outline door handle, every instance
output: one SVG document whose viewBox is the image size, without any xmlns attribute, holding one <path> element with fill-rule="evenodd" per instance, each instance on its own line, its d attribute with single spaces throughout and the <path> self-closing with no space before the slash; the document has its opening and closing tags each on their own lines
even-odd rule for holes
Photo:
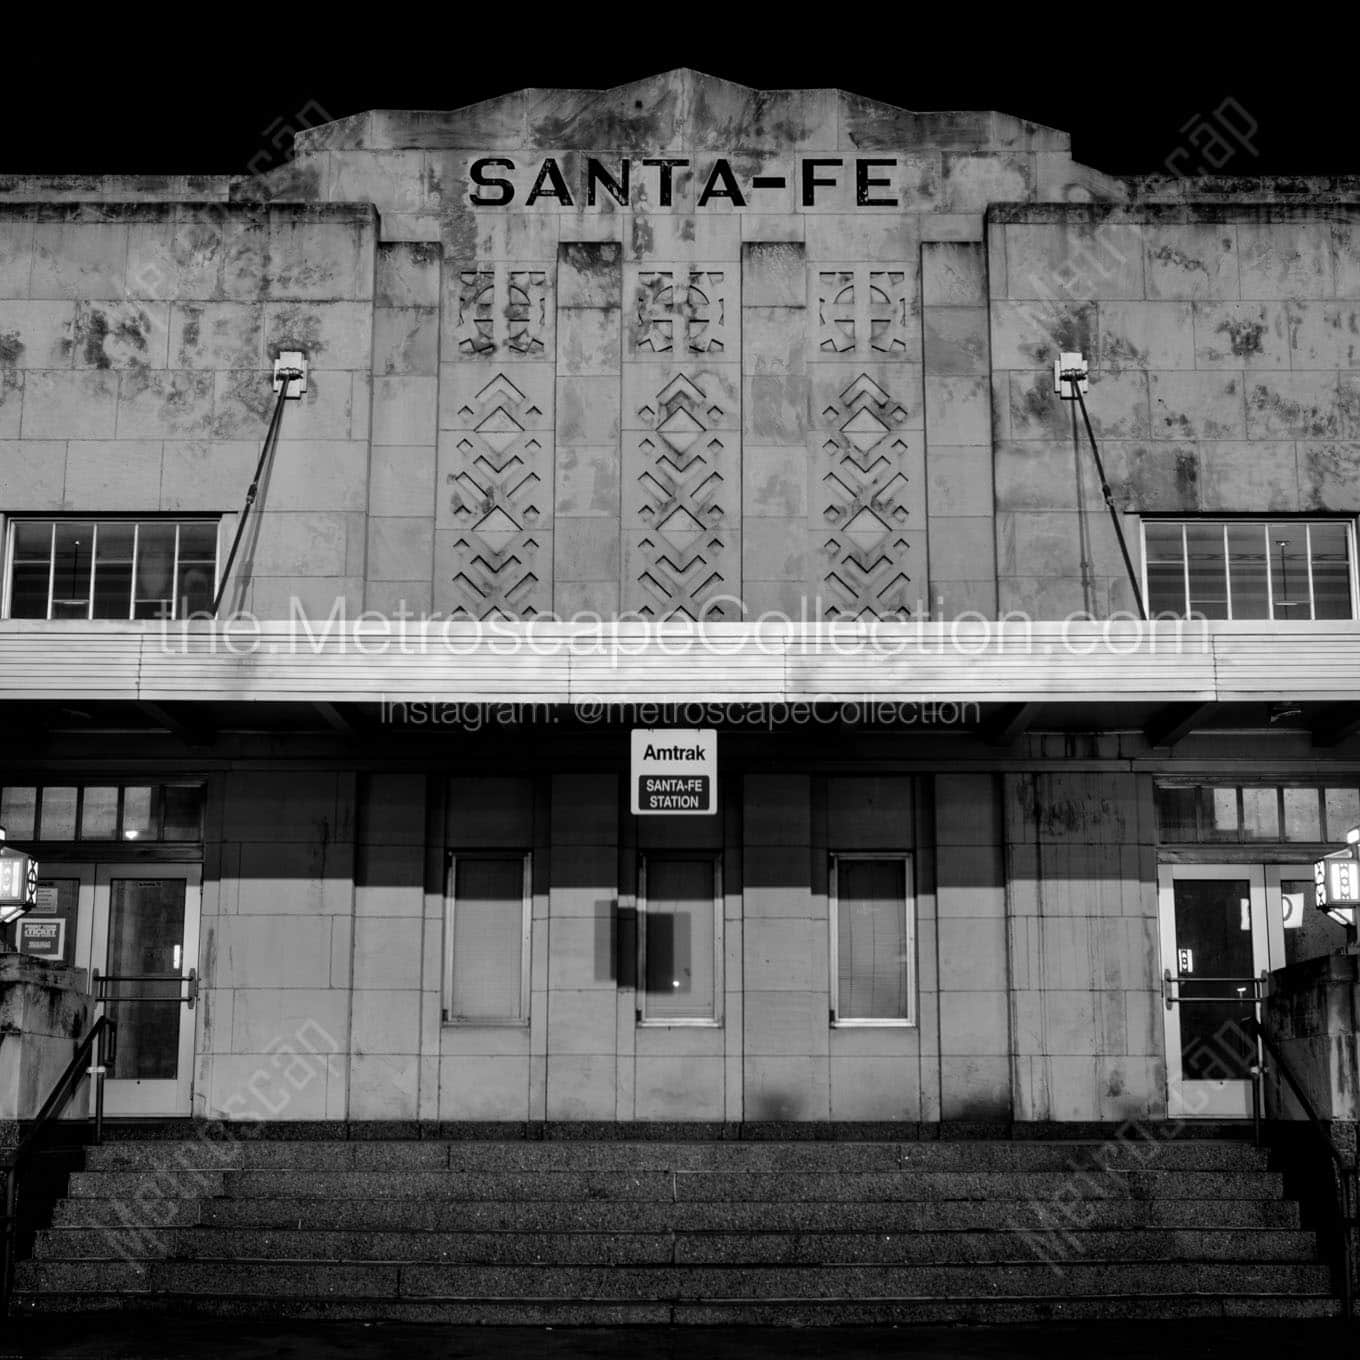
<svg viewBox="0 0 1360 1360">
<path fill-rule="evenodd" d="M 187 1007 L 190 1012 L 194 1010 L 199 990 L 199 983 L 196 969 L 191 969 L 186 980 L 188 984 L 186 997 Z"/>
</svg>

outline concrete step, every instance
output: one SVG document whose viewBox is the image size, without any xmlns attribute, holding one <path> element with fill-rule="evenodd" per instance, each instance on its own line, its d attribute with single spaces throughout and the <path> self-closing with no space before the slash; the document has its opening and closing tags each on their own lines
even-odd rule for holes
<svg viewBox="0 0 1360 1360">
<path fill-rule="evenodd" d="M 531 1327 L 724 1326 L 776 1327 L 985 1325 L 1091 1321 L 1166 1322 L 1227 1319 L 1322 1319 L 1339 1317 L 1339 1302 L 1319 1296 L 1259 1295 L 1172 1295 L 1045 1298 L 985 1298 L 812 1301 L 673 1303 L 568 1302 L 506 1299 L 426 1302 L 393 1300 L 261 1298 L 199 1294 L 129 1295 L 117 1292 L 50 1293 L 16 1295 L 16 1309 L 26 1313 L 84 1313 L 134 1310 L 172 1315 L 281 1320 L 371 1321 L 455 1326 L 476 1325 Z"/>
<path fill-rule="evenodd" d="M 722 1142 L 708 1143 L 533 1141 L 505 1142 L 386 1140 L 362 1141 L 269 1141 L 243 1138 L 108 1143 L 89 1150 L 85 1167 L 91 1171 L 205 1169 L 395 1170 L 446 1169 L 469 1171 L 740 1170 L 870 1171 L 900 1169 L 982 1171 L 1047 1171 L 1107 1167 L 1131 1170 L 1265 1170 L 1266 1152 L 1248 1143 L 1138 1139 L 1100 1143 L 980 1142 Z"/>
<path fill-rule="evenodd" d="M 267 1298 L 446 1300 L 517 1299 L 626 1302 L 844 1299 L 1052 1298 L 1171 1294 L 1327 1296 L 1331 1274 L 1324 1265 L 1296 1263 L 1064 1262 L 1060 1270 L 1045 1264 L 786 1266 L 490 1266 L 412 1263 L 222 1262 L 218 1261 L 80 1262 L 29 1260 L 18 1264 L 16 1288 L 25 1292 L 234 1295 Z"/>
<path fill-rule="evenodd" d="M 1014 1231 L 897 1233 L 835 1232 L 679 1232 L 399 1231 L 365 1232 L 197 1228 L 163 1228 L 122 1236 L 68 1227 L 41 1232 L 34 1255 L 43 1260 L 116 1259 L 120 1243 L 135 1239 L 144 1258 L 188 1260 L 437 1261 L 477 1264 L 545 1263 L 562 1265 L 863 1264 L 1057 1261 L 1249 1261 L 1312 1262 L 1318 1259 L 1316 1239 L 1311 1232 L 1263 1230 L 1081 1231 L 1047 1237 Z"/>
<path fill-rule="evenodd" d="M 630 1203 L 627 1226 L 634 1232 L 787 1230 L 926 1231 L 983 1230 L 1004 1226 L 1025 1229 L 1080 1226 L 1087 1229 L 1183 1228 L 1298 1228 L 1298 1205 L 1280 1199 L 1213 1199 L 1136 1200 L 1127 1198 L 1083 1201 L 1078 1218 L 1050 1205 L 1007 1204 L 1008 1218 L 999 1218 L 996 1204 L 972 1200 L 777 1203 L 745 1202 Z M 620 1225 L 617 1204 L 606 1202 L 485 1200 L 463 1201 L 279 1196 L 259 1199 L 75 1198 L 59 1202 L 53 1225 L 120 1228 L 131 1224 L 155 1229 L 198 1225 L 320 1230 L 364 1230 L 612 1231 Z"/>
<path fill-rule="evenodd" d="M 72 1175 L 70 1193 L 76 1197 L 127 1198 L 209 1196 L 252 1198 L 280 1196 L 309 1197 L 489 1200 L 740 1201 L 850 1201 L 974 1199 L 992 1202 L 1127 1198 L 1279 1199 L 1283 1188 L 1280 1173 L 1261 1171 L 1105 1171 L 1083 1175 L 1059 1171 L 1025 1172 L 916 1171 L 852 1172 L 790 1172 L 624 1171 L 620 1172 L 304 1171 L 207 1171 L 184 1169 L 169 1173 L 125 1171 L 81 1172 Z"/>
</svg>

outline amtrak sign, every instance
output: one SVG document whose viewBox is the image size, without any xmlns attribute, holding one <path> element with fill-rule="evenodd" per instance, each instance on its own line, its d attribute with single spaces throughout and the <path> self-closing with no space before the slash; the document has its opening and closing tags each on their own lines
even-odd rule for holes
<svg viewBox="0 0 1360 1360">
<path fill-rule="evenodd" d="M 716 811 L 716 731 L 712 729 L 634 729 L 631 734 L 630 786 L 632 813 L 640 815 L 710 815 Z"/>
</svg>

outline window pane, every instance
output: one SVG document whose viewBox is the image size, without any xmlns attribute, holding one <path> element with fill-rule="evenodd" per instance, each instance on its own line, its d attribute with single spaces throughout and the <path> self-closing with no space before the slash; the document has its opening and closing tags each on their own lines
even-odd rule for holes
<svg viewBox="0 0 1360 1360">
<path fill-rule="evenodd" d="M 185 786 L 167 785 L 162 788 L 164 815 L 164 839 L 168 841 L 196 841 L 202 838 L 202 814 L 203 790 L 201 786 Z"/>
<path fill-rule="evenodd" d="M 73 787 L 58 787 L 44 786 L 42 792 L 40 820 L 41 824 L 40 839 L 69 841 L 76 839 L 76 823 L 77 789 Z"/>
<path fill-rule="evenodd" d="M 1326 788 L 1325 799 L 1327 826 L 1327 841 L 1344 842 L 1347 830 L 1360 824 L 1360 790 L 1352 788 Z"/>
<path fill-rule="evenodd" d="M 1224 564 L 1223 529 L 1221 524 L 1191 524 L 1186 525 L 1186 547 L 1188 562 L 1190 612 L 1211 619 L 1228 618 L 1228 590 Z"/>
<path fill-rule="evenodd" d="M 1196 814 L 1200 790 L 1196 787 L 1167 787 L 1157 786 L 1155 790 L 1157 814 L 1161 837 L 1164 841 L 1194 841 L 1197 833 Z"/>
<path fill-rule="evenodd" d="M 1260 839 L 1279 839 L 1279 826 L 1278 793 L 1277 788 L 1244 787 L 1242 791 L 1244 827 L 1246 837 Z"/>
<path fill-rule="evenodd" d="M 55 536 L 52 611 L 52 618 L 84 618 L 89 616 L 91 563 L 93 546 L 93 525 L 89 523 L 57 523 Z"/>
<path fill-rule="evenodd" d="M 129 618 L 131 614 L 132 560 L 133 556 L 133 524 L 126 522 L 109 522 L 97 524 L 94 618 Z"/>
<path fill-rule="evenodd" d="M 1181 523 L 1149 521 L 1144 526 L 1144 540 L 1147 565 L 1148 609 L 1151 614 L 1171 613 L 1182 617 L 1186 609 Z"/>
<path fill-rule="evenodd" d="M 130 786 L 124 789 L 124 803 L 122 835 L 127 840 L 155 838 L 155 830 L 153 814 L 153 788 L 145 786 Z"/>
<path fill-rule="evenodd" d="M 177 1076 L 181 1012 L 179 979 L 182 974 L 186 887 L 186 880 L 167 877 L 150 879 L 113 878 L 110 883 L 106 971 L 109 976 L 163 974 L 164 980 L 143 977 L 136 981 L 111 984 L 113 997 L 107 1009 L 118 1025 L 118 1040 L 112 1076 L 120 1079 L 163 1080 Z M 117 999 L 134 995 L 142 999 L 135 1001 Z"/>
<path fill-rule="evenodd" d="M 215 586 L 215 573 L 217 524 L 209 522 L 191 522 L 180 525 L 176 617 L 183 618 L 195 613 L 206 612 L 210 609 Z"/>
<path fill-rule="evenodd" d="M 4 827 L 9 839 L 16 842 L 33 838 L 35 830 L 36 787 L 6 787 L 0 794 L 0 826 Z"/>
<path fill-rule="evenodd" d="M 521 990 L 524 863 L 522 858 L 479 858 L 458 856 L 455 868 L 450 1016 L 473 1019 L 521 1019 Z"/>
<path fill-rule="evenodd" d="M 1238 811 L 1238 791 L 1236 786 L 1207 788 L 1203 790 L 1208 800 L 1208 825 L 1214 838 L 1236 838 L 1240 827 Z"/>
<path fill-rule="evenodd" d="M 179 556 L 181 561 L 211 562 L 215 561 L 218 529 L 215 521 L 191 521 L 180 524 Z"/>
<path fill-rule="evenodd" d="M 1231 576 L 1232 618 L 1237 619 L 1264 619 L 1269 617 L 1266 547 L 1266 527 L 1259 524 L 1241 524 L 1228 526 L 1228 547 Z"/>
<path fill-rule="evenodd" d="M 1307 533 L 1304 524 L 1271 524 L 1268 530 L 1272 587 L 1275 618 L 1283 620 L 1305 620 L 1311 617 L 1308 570 Z"/>
<path fill-rule="evenodd" d="M 134 610 L 136 618 L 155 618 L 169 616 L 173 608 L 175 524 L 163 522 L 143 522 L 138 525 L 137 557 Z"/>
<path fill-rule="evenodd" d="M 50 568 L 49 559 L 46 553 L 40 560 L 20 561 L 16 555 L 12 564 L 11 579 L 10 618 L 46 618 L 48 611 L 48 599 Z"/>
<path fill-rule="evenodd" d="M 17 521 L 14 527 L 14 561 L 39 561 L 46 563 L 50 558 L 52 535 L 52 523 L 47 521 Z"/>
<path fill-rule="evenodd" d="M 1321 619 L 1352 618 L 1353 610 L 1351 598 L 1347 529 L 1342 524 L 1312 524 L 1310 528 L 1312 551 L 1314 617 Z"/>
<path fill-rule="evenodd" d="M 1317 788 L 1287 788 L 1283 790 L 1285 825 L 1285 840 L 1321 841 L 1320 795 Z"/>
<path fill-rule="evenodd" d="M 681 860 L 648 857 L 645 863 L 644 1017 L 654 1019 L 710 1019 L 715 1017 L 714 957 L 715 941 L 715 869 L 713 860 Z"/>
<path fill-rule="evenodd" d="M 114 839 L 117 833 L 118 787 L 96 786 L 85 786 L 81 806 L 81 839 Z"/>
<path fill-rule="evenodd" d="M 838 965 L 836 1014 L 839 1019 L 871 1018 L 904 1019 L 909 1017 L 909 962 L 905 867 L 903 861 L 839 859 L 836 864 Z"/>
</svg>

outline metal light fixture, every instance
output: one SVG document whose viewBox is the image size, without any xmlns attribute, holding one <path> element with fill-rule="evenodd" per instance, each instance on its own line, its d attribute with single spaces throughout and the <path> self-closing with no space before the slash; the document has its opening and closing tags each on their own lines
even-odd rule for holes
<svg viewBox="0 0 1360 1360">
<path fill-rule="evenodd" d="M 5 843 L 5 831 L 0 827 L 0 926 L 7 925 L 28 913 L 35 906 L 39 863 L 30 855 Z"/>
<path fill-rule="evenodd" d="M 1357 916 L 1360 916 L 1360 825 L 1349 829 L 1346 834 L 1347 848 L 1314 863 L 1316 893 L 1314 904 L 1334 921 L 1346 928 L 1348 941 L 1353 942 L 1356 937 Z"/>
</svg>

